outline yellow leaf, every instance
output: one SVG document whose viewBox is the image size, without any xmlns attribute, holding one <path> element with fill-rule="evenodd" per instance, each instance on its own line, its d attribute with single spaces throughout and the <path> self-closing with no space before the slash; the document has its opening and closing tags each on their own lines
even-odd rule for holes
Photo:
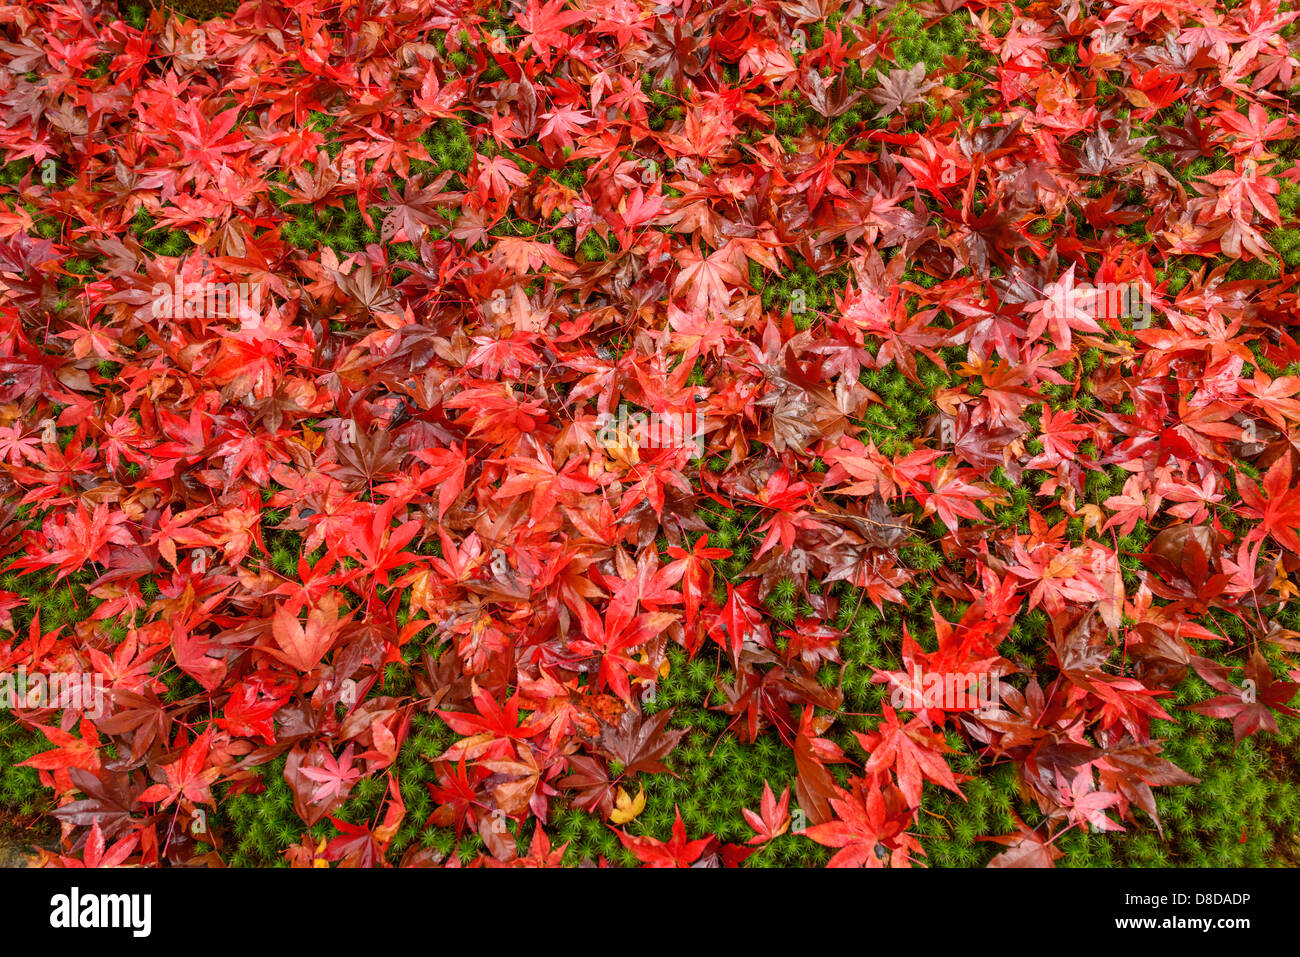
<svg viewBox="0 0 1300 957">
<path fill-rule="evenodd" d="M 985 483 L 978 483 L 979 487 L 987 493 L 984 497 L 978 500 L 991 514 L 998 507 L 1010 503 L 1010 495 L 1001 487 Z"/>
<path fill-rule="evenodd" d="M 635 819 L 645 808 L 646 800 L 643 786 L 639 791 L 635 799 L 631 798 L 623 788 L 619 787 L 616 794 L 615 806 L 610 815 L 610 822 L 617 825 L 623 825 Z"/>
<path fill-rule="evenodd" d="M 1100 534 L 1105 521 L 1105 515 L 1101 508 L 1097 504 L 1088 503 L 1081 507 L 1076 514 L 1084 518 L 1084 529 L 1085 533 L 1089 527 L 1095 527 Z"/>
<path fill-rule="evenodd" d="M 1279 564 L 1275 572 L 1275 578 L 1270 588 L 1278 592 L 1284 602 L 1297 595 L 1300 595 L 1300 591 L 1296 587 L 1287 577 Z"/>
<path fill-rule="evenodd" d="M 635 442 L 631 440 L 624 442 L 616 438 L 608 441 L 601 441 L 610 462 L 615 469 L 623 471 L 630 469 L 639 463 L 639 450 Z"/>
</svg>

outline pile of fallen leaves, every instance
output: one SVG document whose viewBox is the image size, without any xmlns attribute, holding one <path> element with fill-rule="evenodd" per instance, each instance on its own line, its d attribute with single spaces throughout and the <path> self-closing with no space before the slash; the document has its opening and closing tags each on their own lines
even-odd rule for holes
<svg viewBox="0 0 1300 957">
<path fill-rule="evenodd" d="M 457 739 L 432 761 L 433 826 L 483 840 L 478 863 L 557 864 L 547 819 L 558 805 L 599 815 L 647 865 L 736 864 L 790 829 L 835 850 L 831 865 L 925 864 L 913 829 L 927 783 L 961 793 L 955 749 L 1017 769 L 1024 823 L 995 864 L 1052 864 L 1060 832 L 1159 825 L 1153 789 L 1195 781 L 1163 756 L 1151 722 L 1180 715 L 1166 700 L 1193 672 L 1220 693 L 1192 707 L 1230 722 L 1237 738 L 1273 730 L 1295 692 L 1297 637 L 1277 620 L 1300 564 L 1300 377 L 1294 235 L 1296 13 L 1273 1 L 1034 3 L 944 0 L 907 7 L 922 32 L 952 25 L 964 40 L 928 61 L 888 0 L 577 0 L 246 3 L 222 20 L 75 0 L 5 4 L 0 19 L 0 328 L 0 672 L 76 676 L 103 689 L 101 707 L 15 702 L 4 718 L 44 737 L 33 758 L 64 840 L 47 864 L 219 863 L 221 801 L 260 790 L 264 766 L 281 759 L 303 837 L 286 852 L 294 865 L 437 863 L 429 849 L 389 850 L 407 815 L 397 778 L 413 715 L 437 717 Z M 793 753 L 798 775 L 766 791 L 747 846 L 675 824 L 669 841 L 638 829 L 634 780 L 662 773 L 685 731 L 655 694 L 674 649 L 716 663 L 716 706 L 742 741 L 774 734 Z M 896 664 L 874 670 L 874 713 L 848 724 L 840 641 L 857 613 L 872 606 L 905 626 L 886 636 Z M 916 695 L 931 675 L 991 681 L 993 704 Z M 79 610 L 53 623 L 24 581 L 76 582 Z M 349 824 L 334 813 L 370 777 L 388 792 L 373 820 Z M 1008 635 L 1035 610 L 1050 620 L 1036 653 L 1011 653 Z M 902 423 L 882 382 L 924 396 L 928 414 Z M 655 441 L 640 422 L 688 423 L 686 441 Z M 393 672 L 409 677 L 410 693 L 387 693 Z M 1141 290 L 1116 309 L 1108 290 Z"/>
</svg>

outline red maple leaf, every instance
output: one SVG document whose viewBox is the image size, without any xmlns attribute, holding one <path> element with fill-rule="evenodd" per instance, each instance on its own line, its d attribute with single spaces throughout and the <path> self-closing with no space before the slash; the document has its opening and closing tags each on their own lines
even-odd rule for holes
<svg viewBox="0 0 1300 957">
<path fill-rule="evenodd" d="M 660 841 L 652 837 L 628 835 L 624 830 L 615 829 L 623 846 L 629 850 L 642 862 L 651 868 L 675 868 L 688 867 L 699 860 L 706 850 L 717 842 L 713 835 L 691 841 L 687 840 L 685 826 L 680 814 L 680 810 L 675 808 L 675 819 L 672 830 L 672 838 L 667 842 Z"/>
<path fill-rule="evenodd" d="M 920 807 L 923 780 L 929 780 L 963 796 L 956 778 L 942 755 L 954 753 L 939 733 L 925 726 L 920 715 L 901 725 L 894 709 L 885 704 L 883 711 L 883 720 L 875 731 L 864 734 L 855 732 L 855 736 L 870 756 L 865 766 L 866 773 L 879 775 L 892 770 L 904 796 L 911 807 Z"/>
</svg>

